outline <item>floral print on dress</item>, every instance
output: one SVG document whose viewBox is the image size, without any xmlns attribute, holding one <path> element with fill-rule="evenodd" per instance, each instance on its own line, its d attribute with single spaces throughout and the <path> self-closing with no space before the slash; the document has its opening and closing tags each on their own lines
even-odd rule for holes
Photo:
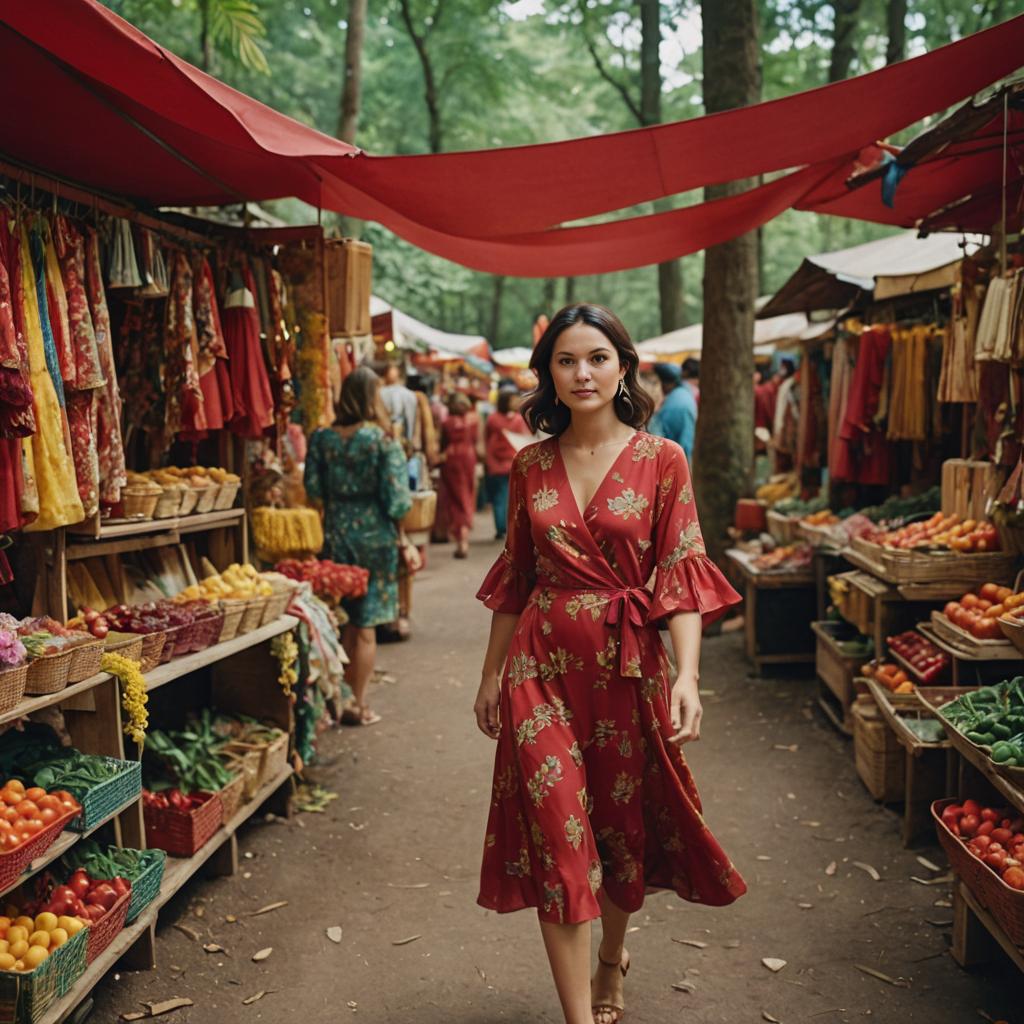
<svg viewBox="0 0 1024 1024">
<path fill-rule="evenodd" d="M 744 883 L 703 822 L 699 796 L 680 749 L 671 743 L 669 661 L 654 626 L 676 612 L 697 612 L 710 622 L 739 599 L 704 553 L 685 456 L 673 442 L 636 433 L 617 458 L 589 504 L 586 517 L 564 518 L 565 508 L 548 495 L 572 493 L 556 437 L 527 447 L 516 456 L 510 480 L 510 518 L 505 547 L 477 595 L 491 610 L 518 616 L 500 692 L 499 732 L 478 902 L 501 913 L 533 906 L 544 921 L 580 922 L 600 916 L 598 893 L 602 889 L 625 911 L 638 909 L 648 888 L 670 888 L 687 901 L 727 904 L 746 891 Z"/>
</svg>

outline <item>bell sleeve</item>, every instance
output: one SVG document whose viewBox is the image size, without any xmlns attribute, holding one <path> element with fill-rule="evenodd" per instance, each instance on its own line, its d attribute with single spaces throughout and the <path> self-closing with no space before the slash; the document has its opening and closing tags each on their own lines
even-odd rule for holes
<svg viewBox="0 0 1024 1024">
<path fill-rule="evenodd" d="M 505 547 L 486 576 L 476 596 L 488 608 L 498 613 L 520 614 L 526 606 L 536 580 L 536 555 L 527 505 L 525 477 L 514 461 L 510 478 L 507 534 Z"/>
<path fill-rule="evenodd" d="M 722 617 L 730 607 L 740 602 L 741 598 L 706 553 L 697 514 L 687 461 L 682 449 L 677 444 L 665 444 L 663 451 L 664 463 L 661 467 L 653 539 L 656 556 L 656 573 L 653 600 L 647 621 L 661 626 L 667 618 L 677 612 L 699 612 L 705 627 Z"/>
<path fill-rule="evenodd" d="M 379 478 L 379 497 L 387 518 L 395 522 L 401 520 L 412 507 L 412 497 L 409 485 L 408 461 L 403 450 L 396 440 L 385 438 L 382 443 L 381 460 L 381 470 Z"/>
<path fill-rule="evenodd" d="M 318 503 L 323 502 L 326 483 L 324 471 L 324 433 L 323 429 L 317 429 L 310 437 L 304 465 L 303 478 L 303 484 L 306 494 L 309 499 Z"/>
</svg>

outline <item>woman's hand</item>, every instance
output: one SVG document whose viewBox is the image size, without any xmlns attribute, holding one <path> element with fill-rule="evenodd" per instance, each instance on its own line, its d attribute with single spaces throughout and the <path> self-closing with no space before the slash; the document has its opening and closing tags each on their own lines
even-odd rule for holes
<svg viewBox="0 0 1024 1024">
<path fill-rule="evenodd" d="M 474 708 L 478 726 L 483 733 L 493 740 L 497 740 L 500 731 L 499 716 L 499 701 L 500 687 L 497 673 L 483 673 Z"/>
<path fill-rule="evenodd" d="M 671 715 L 674 734 L 669 741 L 680 746 L 686 743 L 699 740 L 702 714 L 702 706 L 700 701 L 698 679 L 696 675 L 680 675 L 671 690 Z"/>
</svg>

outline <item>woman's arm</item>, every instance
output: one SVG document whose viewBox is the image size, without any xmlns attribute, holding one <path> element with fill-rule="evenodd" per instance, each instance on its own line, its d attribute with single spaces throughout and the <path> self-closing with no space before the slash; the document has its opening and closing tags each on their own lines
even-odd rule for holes
<svg viewBox="0 0 1024 1024">
<path fill-rule="evenodd" d="M 702 708 L 699 693 L 699 666 L 702 631 L 701 613 L 694 611 L 674 613 L 667 621 L 676 667 L 676 677 L 672 687 L 670 707 L 673 727 L 675 732 L 670 741 L 679 745 L 700 739 Z"/>
<path fill-rule="evenodd" d="M 498 712 L 501 674 L 520 614 L 494 612 L 492 616 L 488 641 L 477 698 L 474 707 L 478 726 L 484 734 L 493 739 L 497 739 L 500 731 L 500 725 Z"/>
</svg>

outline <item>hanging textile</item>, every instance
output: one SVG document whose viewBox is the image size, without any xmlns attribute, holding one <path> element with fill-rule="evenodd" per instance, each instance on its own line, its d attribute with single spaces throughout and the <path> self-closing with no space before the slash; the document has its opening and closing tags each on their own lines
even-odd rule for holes
<svg viewBox="0 0 1024 1024">
<path fill-rule="evenodd" d="M 120 501 L 121 489 L 127 481 L 123 441 L 121 431 L 121 398 L 114 362 L 111 326 L 102 279 L 98 233 L 90 227 L 85 238 L 85 260 L 84 273 L 90 317 L 93 327 L 100 371 L 104 381 L 96 396 L 96 439 L 101 501 L 106 504 L 115 504 Z"/>
<path fill-rule="evenodd" d="M 164 396 L 163 446 L 167 449 L 176 435 L 182 432 L 192 436 L 207 429 L 202 388 L 199 382 L 196 325 L 193 310 L 193 274 L 189 259 L 182 250 L 175 250 L 171 257 L 171 276 L 170 293 L 166 303 L 164 331 L 164 357 L 161 366 L 161 384 Z"/>
<path fill-rule="evenodd" d="M 273 400 L 259 336 L 259 319 L 255 304 L 254 283 L 251 273 L 246 269 L 233 273 L 232 290 L 227 297 L 223 317 L 224 335 L 228 353 L 234 412 L 228 428 L 233 432 L 248 439 L 257 439 L 273 421 Z"/>
<path fill-rule="evenodd" d="M 169 279 L 163 252 L 155 233 L 145 228 L 138 228 L 140 241 L 139 252 L 142 268 L 143 285 L 139 295 L 147 297 L 166 297 L 169 292 Z"/>
<path fill-rule="evenodd" d="M 889 440 L 925 441 L 929 427 L 927 381 L 928 340 L 932 329 L 924 324 L 912 327 L 891 332 L 891 382 L 886 435 Z"/>
<path fill-rule="evenodd" d="M 131 224 L 126 220 L 119 218 L 111 218 L 110 223 L 112 232 L 108 270 L 108 285 L 111 289 L 122 288 L 137 288 L 142 286 L 143 281 L 139 272 Z"/>
<path fill-rule="evenodd" d="M 833 479 L 869 485 L 887 484 L 889 477 L 889 446 L 876 418 L 882 406 L 890 339 L 888 329 L 874 326 L 863 331 L 857 343 L 857 351 L 845 414 L 839 433 L 832 469 Z"/>
<path fill-rule="evenodd" d="M 124 410 L 125 425 L 138 429 L 162 431 L 165 423 L 165 398 L 162 383 L 162 364 L 164 340 L 163 303 L 132 298 L 125 301 L 117 340 L 116 363 L 123 393 L 132 395 Z"/>
<path fill-rule="evenodd" d="M 956 282 L 951 290 L 951 320 L 943 348 L 942 363 L 937 395 L 940 402 L 953 403 L 977 402 L 977 375 L 975 358 L 976 338 L 981 307 L 982 288 L 976 280 L 977 268 L 973 261 L 963 260 L 957 267 Z"/>
<path fill-rule="evenodd" d="M 193 306 L 197 343 L 197 368 L 208 430 L 222 429 L 233 415 L 230 380 L 227 367 L 227 354 L 216 296 L 212 271 L 205 255 L 198 253 L 193 262 Z"/>
</svg>

